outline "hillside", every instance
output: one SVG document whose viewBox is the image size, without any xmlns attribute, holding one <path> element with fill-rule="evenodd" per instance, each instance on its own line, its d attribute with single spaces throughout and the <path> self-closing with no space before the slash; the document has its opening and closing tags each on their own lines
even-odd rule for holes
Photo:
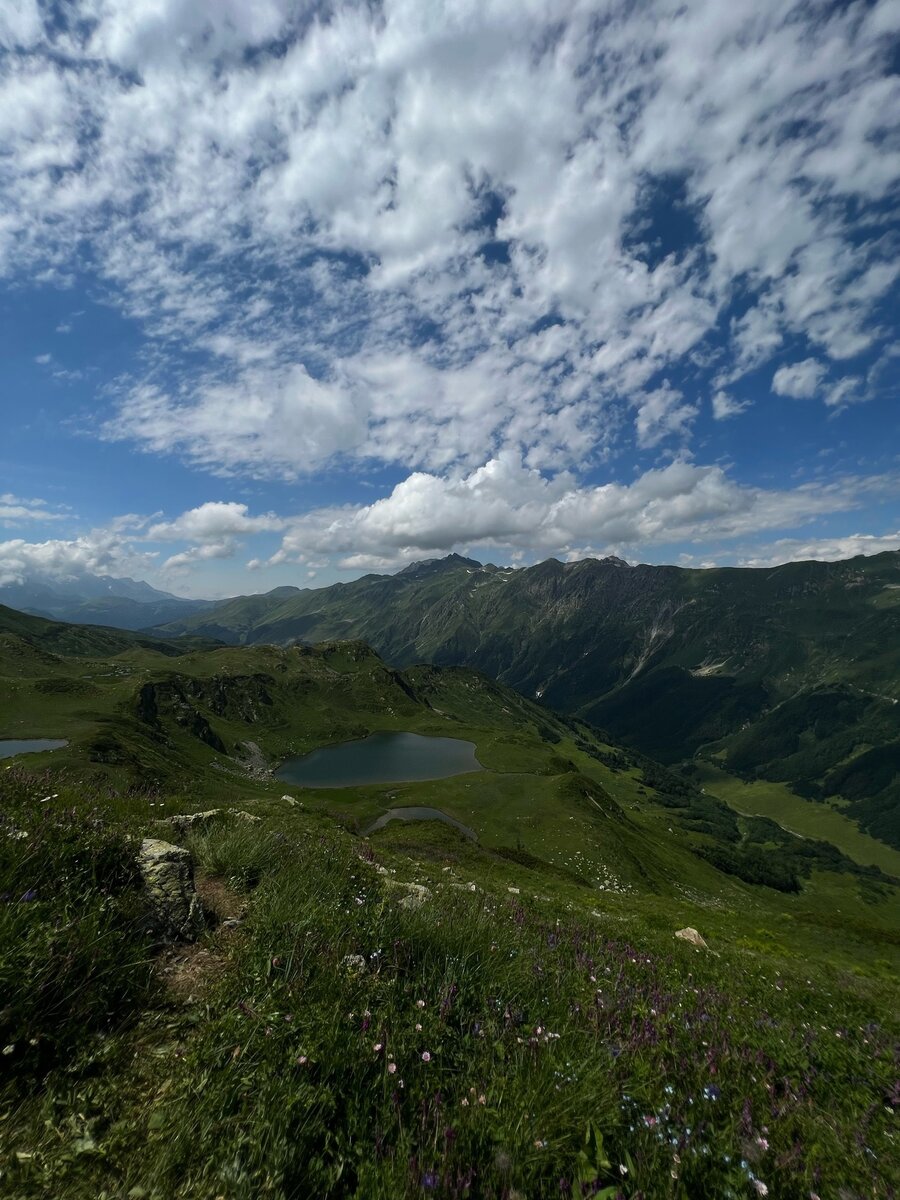
<svg viewBox="0 0 900 1200">
<path fill-rule="evenodd" d="M 309 642 L 332 637 L 361 637 L 399 667 L 418 661 L 473 666 L 553 708 L 578 715 L 655 758 L 672 763 L 697 755 L 714 756 L 736 775 L 785 783 L 809 798 L 849 800 L 848 816 L 880 838 L 900 847 L 900 778 L 887 767 L 897 757 L 900 733 L 900 552 L 834 563 L 803 562 L 770 569 L 689 570 L 675 567 L 629 566 L 618 559 L 547 562 L 525 569 L 499 569 L 455 556 L 409 568 L 395 576 L 372 576 L 322 589 L 239 598 L 163 628 L 169 636 L 191 631 L 241 644 Z M 877 762 L 855 760 L 873 748 L 884 748 Z"/>
<path fill-rule="evenodd" d="M 769 821 L 744 817 L 701 786 L 469 668 L 420 666 L 398 672 L 358 640 L 307 646 L 196 647 L 178 657 L 125 635 L 107 658 L 84 656 L 92 630 L 56 631 L 53 655 L 8 629 L 0 669 L 0 736 L 68 737 L 67 748 L 16 760 L 0 773 L 0 869 L 6 882 L 0 927 L 0 1040 L 7 1048 L 0 1084 L 0 1178 L 12 1200 L 56 1195 L 301 1200 L 310 1195 L 363 1200 L 564 1195 L 705 1197 L 770 1195 L 804 1200 L 827 1179 L 850 1194 L 889 1197 L 891 1053 L 895 1032 L 900 855 L 881 872 Z M 282 758 L 377 731 L 397 730 L 472 740 L 483 770 L 443 779 L 329 789 L 283 785 L 270 772 Z M 134 862 L 141 838 L 163 838 L 188 848 L 207 925 L 196 942 L 167 943 L 155 932 Z M 372 825 L 380 814 L 419 807 L 451 817 L 475 833 L 471 839 L 435 819 Z M 708 951 L 674 937 L 685 926 L 700 930 Z M 189 828 L 184 815 L 214 809 Z"/>
</svg>

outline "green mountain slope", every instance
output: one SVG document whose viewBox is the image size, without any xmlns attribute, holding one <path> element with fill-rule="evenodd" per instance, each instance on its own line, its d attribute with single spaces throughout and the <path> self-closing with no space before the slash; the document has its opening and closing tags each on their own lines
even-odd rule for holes
<svg viewBox="0 0 900 1200">
<path fill-rule="evenodd" d="M 376 1200 L 567 1195 L 720 1197 L 770 1194 L 803 1200 L 818 1189 L 889 1198 L 897 1000 L 898 869 L 868 870 L 824 843 L 739 812 L 717 799 L 711 779 L 686 779 L 574 717 L 562 717 L 471 668 L 419 666 L 397 671 L 361 642 L 193 648 L 178 658 L 126 637 L 108 657 L 93 656 L 78 629 L 53 631 L 57 653 L 40 650 L 29 618 L 6 638 L 18 653 L 0 656 L 0 738 L 21 732 L 70 738 L 67 748 L 6 763 L 0 773 L 0 1046 L 0 1179 L 13 1198 L 125 1196 L 290 1200 L 313 1195 Z M 324 789 L 289 787 L 270 774 L 278 759 L 380 729 L 473 740 L 483 771 L 425 782 Z M 175 841 L 189 850 L 208 923 L 198 942 L 161 949 L 148 931 L 147 897 L 134 866 L 137 848 L 146 837 Z M 415 806 L 436 809 L 474 830 L 476 841 L 435 820 L 372 825 L 378 815 Z M 686 925 L 701 930 L 709 951 L 675 937 Z M 190 831 L 172 817 L 217 808 Z"/>
<path fill-rule="evenodd" d="M 394 576 L 373 576 L 323 589 L 240 598 L 162 629 L 169 635 L 192 632 L 243 644 L 309 642 L 331 637 L 360 637 L 398 666 L 418 661 L 471 665 L 558 710 L 580 715 L 655 758 L 675 763 L 701 750 L 725 756 L 728 768 L 751 777 L 787 781 L 809 795 L 834 796 L 834 772 L 870 749 L 898 739 L 900 724 L 900 552 L 834 563 L 794 563 L 771 569 L 688 570 L 675 567 L 629 566 L 614 558 L 564 564 L 551 560 L 523 570 L 499 569 L 456 556 L 414 566 Z M 894 776 L 886 783 L 883 763 L 877 772 L 855 771 L 851 814 L 862 826 L 900 847 L 900 816 Z M 769 734 L 786 720 L 796 735 L 796 746 L 774 748 Z M 822 719 L 823 705 L 831 705 L 831 718 Z"/>
</svg>

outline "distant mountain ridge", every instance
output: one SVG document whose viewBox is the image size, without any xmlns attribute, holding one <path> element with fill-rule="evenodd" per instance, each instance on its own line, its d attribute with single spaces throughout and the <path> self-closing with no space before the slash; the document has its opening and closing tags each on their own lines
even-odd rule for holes
<svg viewBox="0 0 900 1200">
<path fill-rule="evenodd" d="M 214 603 L 210 601 L 185 599 L 155 588 L 144 581 L 85 573 L 68 579 L 59 579 L 35 575 L 20 582 L 0 586 L 0 604 L 24 612 L 54 620 L 138 630 L 190 615 Z"/>
<path fill-rule="evenodd" d="M 675 762 L 702 750 L 745 777 L 785 781 L 812 798 L 826 798 L 841 777 L 840 795 L 851 800 L 850 814 L 877 836 L 900 846 L 900 551 L 836 562 L 797 562 L 773 568 L 690 569 L 671 566 L 628 565 L 619 560 L 546 561 L 527 568 L 497 568 L 457 556 L 413 566 L 393 576 L 374 575 L 324 588 L 235 598 L 167 624 L 158 631 L 169 636 L 188 632 L 237 644 L 313 642 L 335 638 L 362 638 L 397 667 L 419 662 L 473 666 L 553 708 L 583 717 L 660 761 Z M 879 761 L 866 764 L 862 755 L 878 747 Z"/>
</svg>

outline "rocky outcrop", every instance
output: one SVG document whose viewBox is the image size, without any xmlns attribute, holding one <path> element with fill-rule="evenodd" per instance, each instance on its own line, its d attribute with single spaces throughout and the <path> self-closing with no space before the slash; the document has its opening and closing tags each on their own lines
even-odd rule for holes
<svg viewBox="0 0 900 1200">
<path fill-rule="evenodd" d="M 152 928 L 164 940 L 194 940 L 204 928 L 203 911 L 195 890 L 192 860 L 187 850 L 158 839 L 147 838 L 142 841 L 138 857 L 138 865 L 145 887 Z"/>
<path fill-rule="evenodd" d="M 261 823 L 261 818 L 244 810 L 216 808 L 188 814 L 177 814 L 164 819 L 162 823 L 168 825 L 175 834 L 182 837 L 190 833 L 203 831 L 216 821 L 225 819 L 230 817 L 247 823 L 256 824 Z"/>
<path fill-rule="evenodd" d="M 178 814 L 166 818 L 166 822 L 173 830 L 176 835 L 181 836 L 204 829 L 215 820 L 223 815 L 223 810 L 219 808 L 188 814 Z"/>
<path fill-rule="evenodd" d="M 704 939 L 694 927 L 686 927 L 675 932 L 675 937 L 686 941 L 697 948 L 708 949 L 708 946 Z"/>
</svg>

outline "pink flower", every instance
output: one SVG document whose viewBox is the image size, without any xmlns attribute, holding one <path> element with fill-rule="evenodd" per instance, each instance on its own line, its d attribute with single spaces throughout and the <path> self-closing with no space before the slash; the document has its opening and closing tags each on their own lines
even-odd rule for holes
<svg viewBox="0 0 900 1200">
<path fill-rule="evenodd" d="M 307 1064 L 308 1060 L 307 1055 L 302 1055 L 297 1058 L 297 1064 L 302 1066 Z"/>
<path fill-rule="evenodd" d="M 428 1063 L 431 1059 L 431 1055 L 429 1051 L 424 1051 L 421 1056 L 423 1062 Z"/>
<path fill-rule="evenodd" d="M 380 1053 L 383 1049 L 383 1044 L 379 1042 L 380 1043 L 375 1043 L 373 1048 L 376 1053 Z"/>
</svg>

